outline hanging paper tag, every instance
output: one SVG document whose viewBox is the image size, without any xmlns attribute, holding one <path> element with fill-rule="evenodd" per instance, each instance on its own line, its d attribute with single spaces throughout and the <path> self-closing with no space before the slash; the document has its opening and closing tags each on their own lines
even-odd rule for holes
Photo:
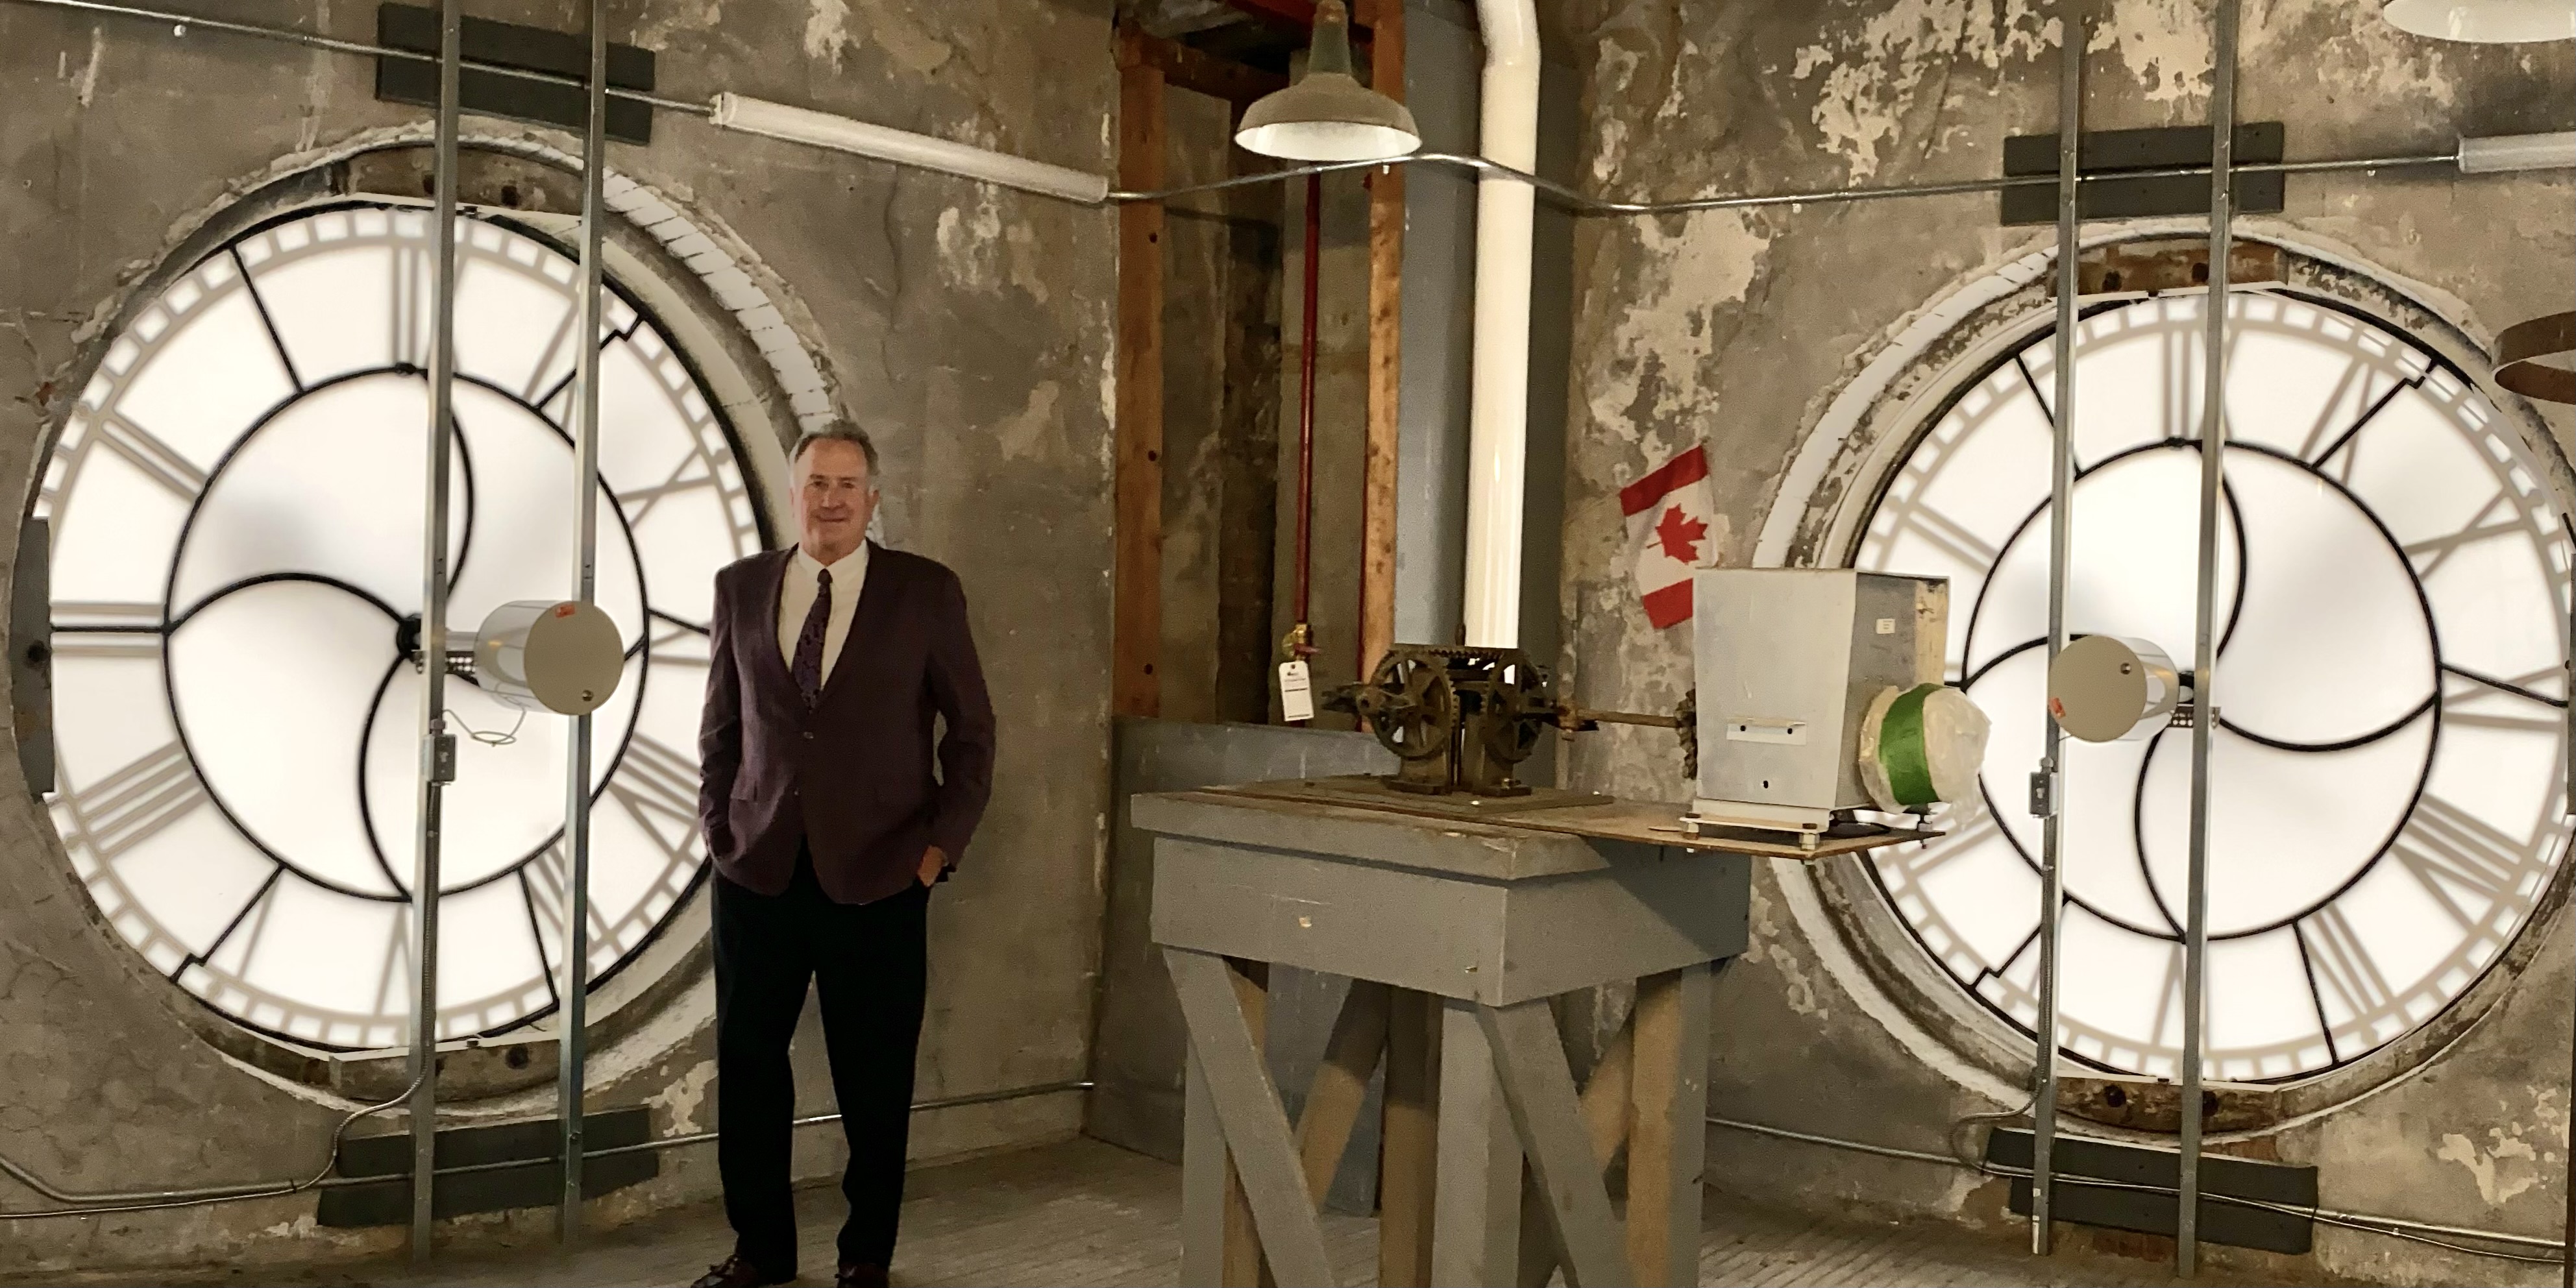
<svg viewBox="0 0 2576 1288">
<path fill-rule="evenodd" d="M 1309 665 L 1302 660 L 1293 660 L 1279 665 L 1279 677 L 1283 718 L 1290 722 L 1309 722 L 1314 716 Z"/>
</svg>

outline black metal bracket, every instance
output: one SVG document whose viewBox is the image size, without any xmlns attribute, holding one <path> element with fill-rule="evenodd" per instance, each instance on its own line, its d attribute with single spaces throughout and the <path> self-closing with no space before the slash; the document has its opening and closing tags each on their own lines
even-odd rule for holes
<svg viewBox="0 0 2576 1288">
<path fill-rule="evenodd" d="M 435 1165 L 441 1169 L 482 1165 L 491 1169 L 438 1176 L 434 1192 L 435 1213 L 438 1218 L 557 1205 L 562 1195 L 561 1138 L 558 1119 L 546 1118 L 438 1130 L 434 1148 Z M 406 1133 L 349 1139 L 339 1159 L 337 1175 L 352 1178 L 383 1178 L 380 1183 L 335 1186 L 322 1191 L 316 1218 L 320 1226 L 341 1228 L 406 1224 L 410 1219 L 411 1138 Z M 599 1151 L 642 1144 L 650 1139 L 651 1111 L 641 1106 L 586 1114 L 581 1128 L 587 1155 L 581 1168 L 583 1196 L 591 1198 L 646 1181 L 659 1173 L 659 1152 L 647 1149 L 600 1157 Z"/>
<path fill-rule="evenodd" d="M 2151 1234 L 2174 1235 L 2178 1210 L 2179 1153 L 2110 1141 L 2059 1135 L 2053 1146 L 2052 1216 L 2059 1221 Z M 2218 1155 L 2203 1155 L 2200 1164 L 2201 1197 L 2198 1230 L 2204 1241 L 2302 1256 L 2312 1250 L 2313 1222 L 2305 1216 L 2226 1200 L 2233 1199 L 2311 1210 L 2318 1204 L 2318 1168 Z M 2027 1130 L 1999 1129 L 1989 1135 L 1984 1160 L 1991 1167 L 2026 1171 L 2032 1167 L 2032 1136 Z M 2032 1179 L 2022 1175 L 2012 1180 L 2008 1210 L 2025 1216 L 2031 1211 Z M 2111 1182 L 2107 1185 L 2080 1184 L 2085 1180 Z"/>
<path fill-rule="evenodd" d="M 2086 132 L 2079 137 L 2078 173 L 2089 178 L 2121 173 L 2209 165 L 2213 152 L 2213 129 L 2205 126 Z M 2206 215 L 2211 205 L 2210 180 L 2205 174 L 2088 182 L 2079 187 L 2079 215 L 2087 221 Z M 2007 137 L 2003 151 L 2005 177 L 2051 176 L 2059 172 L 2058 135 Z M 2001 222 L 2007 226 L 2055 224 L 2057 217 L 2057 192 L 2051 186 L 2025 185 L 2001 191 Z M 2284 209 L 2286 184 L 2283 173 L 2237 174 L 2232 186 L 2237 214 L 2278 213 Z M 2279 121 L 2239 125 L 2235 134 L 2234 159 L 2239 164 L 2285 161 L 2285 128 Z"/>
<path fill-rule="evenodd" d="M 50 520 L 30 517 L 22 524 L 13 571 L 9 629 L 13 724 L 22 771 L 31 790 L 39 796 L 53 792 L 57 785 L 52 696 L 52 639 L 50 591 Z"/>
<path fill-rule="evenodd" d="M 588 74 L 589 45 L 584 35 L 467 16 L 462 22 L 462 54 L 471 61 L 570 78 L 569 83 L 535 80 L 467 67 L 460 74 L 461 110 L 581 131 L 587 124 L 587 98 L 582 85 Z M 439 12 L 431 7 L 382 2 L 378 11 L 378 41 L 387 47 L 434 55 L 440 52 Z M 376 93 L 378 100 L 436 108 L 439 70 L 434 62 L 380 56 L 376 60 Z M 655 88 L 655 54 L 641 47 L 612 43 L 608 51 L 608 83 L 615 89 L 650 92 Z M 613 141 L 642 145 L 651 143 L 653 110 L 648 103 L 612 97 L 607 105 L 606 134 Z"/>
</svg>

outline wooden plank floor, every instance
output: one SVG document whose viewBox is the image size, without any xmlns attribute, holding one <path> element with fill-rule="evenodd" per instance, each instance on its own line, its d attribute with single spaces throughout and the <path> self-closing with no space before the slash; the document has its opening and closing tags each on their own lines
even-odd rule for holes
<svg viewBox="0 0 2576 1288">
<path fill-rule="evenodd" d="M 894 1282 L 903 1285 L 1024 1285 L 1075 1288 L 1173 1284 L 1177 1281 L 1178 1168 L 1086 1139 L 918 1171 L 911 1180 Z M 2175 1283 L 2151 1263 L 2109 1258 L 2032 1260 L 2009 1245 L 1939 1226 L 1876 1226 L 1788 1217 L 1756 1210 L 1712 1206 L 1700 1282 L 1761 1288 L 1840 1288 L 1864 1285 L 1957 1285 L 1963 1288 L 2108 1288 Z M 597 1236 L 571 1255 L 548 1246 L 454 1251 L 424 1272 L 399 1264 L 211 1269 L 184 1276 L 46 1278 L 45 1283 L 263 1284 L 299 1288 L 454 1286 L 686 1285 L 730 1246 L 720 1208 L 710 1204 Z M 831 1282 L 831 1242 L 841 1210 L 837 1189 L 817 1187 L 798 1195 L 807 1284 Z M 1339 1215 L 1326 1217 L 1326 1238 L 1343 1284 L 1374 1283 L 1375 1222 Z"/>
</svg>

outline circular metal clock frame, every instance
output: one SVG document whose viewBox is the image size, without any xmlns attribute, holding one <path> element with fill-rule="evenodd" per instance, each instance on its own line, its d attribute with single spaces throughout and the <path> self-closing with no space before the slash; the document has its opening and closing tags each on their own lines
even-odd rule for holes
<svg viewBox="0 0 2576 1288">
<path fill-rule="evenodd" d="M 2349 873 L 2300 907 L 2256 924 L 2230 927 L 2213 935 L 2213 944 L 2249 940 L 2287 928 L 2300 935 L 2298 923 L 2330 907 L 2391 861 L 2401 836 L 2432 810 L 2441 826 L 2475 828 L 2479 820 L 2426 804 L 2427 790 L 2446 738 L 2445 722 L 2457 720 L 2443 708 L 2460 703 L 2459 689 L 2530 707 L 2521 724 L 2558 726 L 2564 719 L 2566 697 L 2541 691 L 2542 683 L 2528 676 L 2487 675 L 2449 655 L 2433 601 L 2399 537 L 2364 497 L 2324 467 L 2366 430 L 2384 400 L 2357 424 L 2338 427 L 2342 436 L 2309 458 L 2240 437 L 2230 442 L 2231 482 L 2227 496 L 2228 539 L 2239 567 L 2224 626 L 2224 642 L 2232 642 L 2245 612 L 2245 599 L 2254 578 L 2249 562 L 2265 557 L 2246 542 L 2246 503 L 2232 477 L 2240 470 L 2258 465 L 2290 471 L 2368 520 L 2368 527 L 2407 573 L 2413 609 L 2430 649 L 2430 683 L 2419 699 L 2410 694 L 2404 708 L 2366 728 L 2328 739 L 2267 733 L 2256 720 L 2222 718 L 2221 727 L 2251 744 L 2293 756 L 2317 756 L 2372 747 L 2403 737 L 2422 737 L 2422 764 L 2411 777 L 2403 807 L 2375 847 Z M 2555 911 L 2563 889 L 2564 832 L 2545 818 L 2537 822 L 2534 841 L 2546 849 L 2533 868 L 2518 873 L 2520 887 L 2501 896 L 2519 905 L 2505 923 L 2463 935 L 2461 952 L 2485 933 L 2484 954 L 2461 980 L 2447 976 L 2399 983 L 2387 1002 L 2402 1009 L 2414 993 L 2436 986 L 2429 1013 L 2404 1012 L 2407 1021 L 2394 1032 L 2379 1032 L 2372 1040 L 2344 1043 L 2324 1014 L 2333 985 L 2319 985 L 2319 964 L 2307 962 L 2307 989 L 2319 1012 L 2318 1028 L 2326 1059 L 2294 1068 L 2266 1072 L 2235 1069 L 2223 1075 L 2239 1080 L 2309 1083 L 2368 1061 L 2384 1069 L 2388 1062 L 2370 1058 L 2393 1047 L 2422 1048 L 2404 1040 L 2433 1026 L 2496 973 L 2497 965 L 2517 955 L 2515 946 L 2531 937 L 2524 930 Z M 1888 462 L 1869 493 L 1852 498 L 1849 560 L 1858 566 L 1906 570 L 1867 558 L 1880 509 L 1920 452 L 1963 401 L 1995 381 L 2026 386 L 2031 401 L 2045 410 L 2044 381 L 2033 379 L 2026 355 L 2044 355 L 2054 331 L 2044 324 L 2032 325 L 2025 311 L 2022 322 L 2009 327 L 2009 341 L 1986 348 L 1989 358 L 1980 365 L 1959 367 L 1942 395 L 1914 422 L 1899 450 L 1880 458 Z M 1974 999 L 1973 1008 L 2027 1038 L 2030 1026 L 1983 991 L 1984 977 L 1958 970 L 1941 946 L 1927 939 L 1918 915 L 1900 905 L 1905 892 L 1894 888 L 1880 865 L 1870 864 L 1868 877 L 1852 879 L 1869 891 L 1831 894 L 1828 901 L 1849 930 L 1865 930 L 1886 920 L 1894 921 L 1912 942 L 1902 949 L 1873 949 L 1860 963 L 1884 984 L 1914 978 L 1915 970 L 1875 959 L 1880 952 L 1920 953 L 1939 980 L 1906 986 L 1916 992 L 1946 984 Z M 2564 521 L 2559 518 L 2554 486 L 2563 472 L 2520 457 L 2531 447 L 2512 438 L 2519 426 L 2499 412 L 2484 421 L 2484 434 L 2500 437 L 2479 455 L 2498 475 L 2499 497 L 2519 495 L 2531 503 L 2531 512 L 2506 518 L 2527 519 L 2551 598 L 2537 609 L 2563 631 L 2564 613 L 2556 597 L 2565 593 Z M 2021 513 L 1973 596 L 1954 606 L 1966 610 L 1970 641 L 1953 662 L 1975 661 L 1975 671 L 1954 676 L 1969 688 L 2040 644 L 2015 631 L 2003 649 L 1975 633 L 1989 630 L 1985 600 L 2016 541 L 2035 528 L 2044 529 L 2047 506 L 2044 493 L 2035 507 Z M 2357 307 L 2331 290 L 2282 291 L 2280 299 L 2339 317 L 2344 323 L 2395 338 L 2419 357 L 2421 369 L 2408 386 L 2430 379 L 2446 380 L 2463 398 L 2482 402 L 2477 382 L 2437 345 L 2414 339 L 2375 310 Z M 2125 822 L 2138 864 L 2148 863 L 2145 780 L 2158 764 L 2158 743 L 2172 741 L 2160 735 L 2138 758 L 2137 779 L 2127 785 L 2130 810 Z M 2198 444 L 2189 438 L 2167 437 L 2081 464 L 2085 479 L 2139 458 L 2167 452 L 2189 458 L 2191 471 L 2197 472 Z M 1984 812 L 1993 817 L 2020 806 L 2019 781 L 2029 767 L 1990 755 Z M 2169 906 L 2156 925 L 2134 924 L 2093 905 L 2080 891 L 2070 889 L 2070 903 L 2128 933 L 2177 944 L 2181 937 Z M 2070 1046 L 2063 1053 L 2081 1063 L 2119 1073 L 2142 1073 L 2140 1052 L 2128 1052 L 2129 1059 L 2099 1047 L 2089 1051 Z M 2009 826 L 1998 826 L 2017 860 L 2035 869 L 2035 850 Z M 2079 381 L 2079 415 L 2088 407 L 2085 397 L 2117 399 L 2119 393 Z M 2002 733 L 2021 706 L 1990 710 Z M 2133 305 L 2115 302 L 2087 309 L 2087 319 Z M 2367 945 L 2319 944 L 2319 954 L 2340 953 Z M 2213 988 L 2228 987 L 2226 967 L 2213 969 Z M 2159 890 L 2152 872 L 2142 874 L 2141 884 L 2151 893 Z M 2082 498 L 2078 497 L 2078 541 L 2086 530 Z M 1836 879 L 1819 880 L 1820 892 L 1839 889 Z M 1876 903 L 1882 912 L 1864 912 L 1857 901 Z M 2552 780 L 2563 779 L 2563 760 L 2552 772 Z M 2350 972 L 2349 963 L 2324 969 Z M 2545 813 L 2555 818 L 2555 796 Z M 2032 898 L 2031 921 L 2036 922 L 2036 898 Z M 2477 845 L 2464 843 L 2461 850 L 2474 853 Z M 2009 957 L 1999 966 L 2009 970 L 2015 962 Z M 2243 680 L 2234 689 L 2243 701 Z M 2187 635 L 2172 644 L 2188 644 Z M 2080 968 L 2070 956 L 2069 969 Z M 2233 464 L 2241 456 L 2249 465 Z"/>
<path fill-rule="evenodd" d="M 242 427 L 224 430 L 230 436 L 218 461 L 192 475 L 186 462 L 154 454 L 163 445 L 127 432 L 115 450 L 133 460 L 132 447 L 143 446 L 143 466 L 187 474 L 192 491 L 185 518 L 171 540 L 155 622 L 74 621 L 68 631 L 61 621 L 62 596 L 57 595 L 57 629 L 73 642 L 85 638 L 103 646 L 147 649 L 156 656 L 162 690 L 158 697 L 176 734 L 177 759 L 150 769 L 184 777 L 233 835 L 272 865 L 265 882 L 241 906 L 215 942 L 219 946 L 267 900 L 269 889 L 290 874 L 333 896 L 378 904 L 408 904 L 406 881 L 384 851 L 387 834 L 375 823 L 379 804 L 372 801 L 367 771 L 382 707 L 407 664 L 398 647 L 388 647 L 389 658 L 360 717 L 356 779 L 358 810 L 373 867 L 388 889 L 364 889 L 313 870 L 262 835 L 198 761 L 173 662 L 173 639 L 199 617 L 249 592 L 286 583 L 326 587 L 361 604 L 383 619 L 386 645 L 393 646 L 403 615 L 386 596 L 325 572 L 282 569 L 228 580 L 209 589 L 182 591 L 181 583 L 199 521 L 242 455 L 253 448 L 280 418 L 332 390 L 385 381 L 422 381 L 426 377 L 417 363 L 399 360 L 339 371 L 309 383 L 297 375 L 290 345 L 263 300 L 240 248 L 275 230 L 336 215 L 352 218 L 369 211 L 394 221 L 405 208 L 360 200 L 342 200 L 292 205 L 281 212 L 224 230 L 221 241 L 203 254 L 175 256 L 171 267 L 147 286 L 107 341 L 90 389 L 97 391 L 103 382 L 121 387 L 145 371 L 147 352 L 119 356 L 118 347 L 136 344 L 135 330 L 155 318 L 167 298 L 203 287 L 196 276 L 215 260 L 230 258 L 236 284 L 254 303 L 267 339 L 293 388 Z M 649 342 L 630 351 L 650 381 L 659 377 L 682 417 L 699 416 L 692 444 L 713 443 L 699 452 L 731 518 L 737 550 L 722 552 L 718 565 L 750 549 L 766 548 L 770 535 L 768 514 L 757 493 L 761 479 L 704 371 L 649 306 L 611 276 L 607 317 L 613 326 L 600 340 L 604 350 L 642 336 Z M 603 802 L 627 776 L 656 775 L 661 782 L 654 799 L 667 810 L 681 802 L 683 777 L 693 807 L 694 762 L 657 755 L 650 764 L 637 761 L 641 707 L 657 668 L 657 657 L 674 639 L 703 638 L 705 627 L 656 606 L 649 589 L 650 571 L 628 499 L 604 486 L 601 507 L 615 522 L 603 524 L 604 562 L 615 558 L 613 546 L 623 540 L 628 553 L 623 557 L 642 619 L 628 626 L 630 669 L 627 683 L 613 703 L 626 709 L 624 726 L 616 730 L 612 754 L 600 757 L 597 791 Z M 477 433 L 506 434 L 541 425 L 569 458 L 570 439 L 559 419 L 545 407 L 561 398 L 570 376 L 568 371 L 541 395 L 511 389 L 462 369 L 457 378 L 461 397 L 469 390 L 514 408 L 524 424 L 478 431 L 463 413 L 450 431 L 455 437 L 461 508 L 451 569 L 451 587 L 467 578 L 485 502 L 469 440 Z M 547 834 L 478 877 L 445 888 L 441 899 L 452 900 L 503 879 L 520 876 L 537 961 L 543 964 L 544 1003 L 520 1009 L 500 1023 L 450 1030 L 449 1036 L 491 1036 L 524 1026 L 555 1010 L 554 973 L 559 943 L 551 943 L 536 923 L 543 914 L 524 874 L 560 840 L 560 822 Z M 228 1006 L 181 981 L 191 966 L 202 966 L 214 947 L 166 966 L 158 960 L 138 964 L 185 990 L 210 1011 L 237 1027 L 309 1049 L 363 1049 L 380 1043 L 337 1040 L 316 1031 L 316 1023 L 264 1024 L 240 1006 Z M 699 852 L 692 862 L 672 869 L 680 884 L 662 892 L 669 896 L 611 960 L 592 959 L 591 986 L 597 990 L 647 951 L 704 880 L 705 858 Z M 545 272 L 549 261 L 570 264 L 572 253 L 558 240 L 524 222 L 478 210 L 467 222 L 495 228 L 504 239 L 502 254 L 523 256 L 515 261 L 519 268 Z M 78 478 L 54 472 L 57 451 L 66 450 L 60 436 L 47 448 L 48 477 L 37 501 L 40 514 L 67 501 Z M 90 844 L 80 802 L 67 795 L 55 805 L 59 821 L 67 817 L 65 845 L 77 853 Z M 696 479 L 640 488 L 641 508 L 648 510 L 676 486 L 696 487 Z M 118 918 L 116 908 L 100 910 L 141 955 L 146 948 Z M 179 329 L 163 321 L 164 333 L 141 337 L 143 348 Z M 685 671 L 678 673 L 694 714 L 696 685 L 688 684 Z M 537 362 L 533 374 L 544 375 L 555 356 L 551 351 Z M 561 795 L 559 766 L 548 789 L 557 800 Z M 445 1021 L 456 1023 L 457 999 L 450 998 Z M 123 803 L 138 810 L 153 808 L 152 800 L 135 806 L 130 792 Z M 687 644 L 672 652 L 686 666 Z M 557 286 L 569 289 L 563 277 L 551 276 Z M 86 394 L 75 420 L 90 403 Z M 657 373 L 654 363 L 674 364 Z M 680 740 L 679 747 L 693 749 L 693 742 Z M 180 781 L 167 776 L 150 783 Z M 530 246 L 538 258 L 526 258 Z M 640 903 L 628 915 L 644 911 Z M 693 397 L 697 409 L 686 410 Z"/>
</svg>

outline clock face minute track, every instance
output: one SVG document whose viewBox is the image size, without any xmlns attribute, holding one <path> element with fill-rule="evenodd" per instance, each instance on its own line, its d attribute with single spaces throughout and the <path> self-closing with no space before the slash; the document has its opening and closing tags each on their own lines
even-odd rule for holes
<svg viewBox="0 0 2576 1288">
<path fill-rule="evenodd" d="M 51 809 L 73 864 L 104 916 L 155 970 L 243 1025 L 314 1046 L 355 1050 L 395 1045 L 410 1025 L 408 934 L 420 676 L 396 640 L 419 607 L 430 287 L 425 214 L 349 204 L 297 212 L 254 229 L 180 274 L 131 316 L 64 425 L 46 463 L 36 513 L 52 521 L 56 709 L 61 775 Z M 590 972 L 596 981 L 628 962 L 684 899 L 706 866 L 695 822 L 696 743 L 714 570 L 765 545 L 764 526 L 734 439 L 693 368 L 654 318 L 612 291 L 598 336 L 602 415 L 598 598 L 628 645 L 621 691 L 597 715 Z M 577 347 L 573 260 L 533 231 L 473 217 L 460 230 L 449 630 L 469 632 L 498 603 L 560 596 L 572 582 L 570 386 Z M 569 721 L 503 707 L 470 686 L 448 686 L 451 723 L 465 728 L 444 841 L 441 1037 L 499 1033 L 552 1011 L 561 943 L 563 764 Z"/>
<path fill-rule="evenodd" d="M 2564 856 L 2566 534 L 2540 470 L 2478 389 L 2411 340 L 2325 303 L 2250 292 L 2233 297 L 2227 455 L 2219 553 L 2222 708 L 2213 746 L 2209 1076 L 2238 1081 L 2295 1080 L 2353 1062 L 2428 1021 L 2479 979 L 2525 923 Z M 2039 824 L 2019 808 L 2018 782 L 2040 758 L 2054 338 L 2042 333 L 1968 385 L 1910 448 L 1865 527 L 1855 565 L 1953 579 L 1951 674 L 1996 722 L 1982 794 L 1944 841 L 1873 856 L 1872 877 L 1923 948 L 1986 1008 L 2027 1032 L 2036 1018 Z M 2187 648 L 2193 636 L 2203 297 L 2145 300 L 2097 312 L 2081 323 L 2069 627 Z M 2065 1054 L 2108 1070 L 2171 1078 L 2179 1066 L 2189 753 L 2181 735 L 2067 747 L 2063 1025 Z"/>
</svg>

